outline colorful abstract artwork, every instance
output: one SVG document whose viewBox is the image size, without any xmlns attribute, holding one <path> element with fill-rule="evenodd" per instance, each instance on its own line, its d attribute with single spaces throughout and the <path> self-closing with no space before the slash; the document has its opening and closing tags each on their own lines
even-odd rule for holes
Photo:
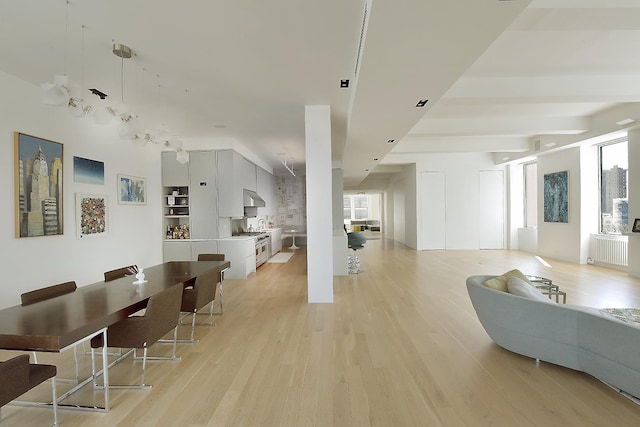
<svg viewBox="0 0 640 427">
<path fill-rule="evenodd" d="M 96 195 L 76 193 L 76 207 L 77 237 L 80 239 L 105 235 L 108 231 L 107 210 L 107 197 L 103 195 Z"/>
</svg>

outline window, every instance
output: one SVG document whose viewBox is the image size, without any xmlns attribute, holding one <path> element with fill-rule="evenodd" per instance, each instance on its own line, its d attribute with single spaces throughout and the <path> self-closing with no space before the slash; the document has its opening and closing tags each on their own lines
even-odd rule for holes
<svg viewBox="0 0 640 427">
<path fill-rule="evenodd" d="M 379 221 L 381 218 L 381 194 L 359 194 L 355 195 L 343 195 L 343 211 L 345 224 L 347 224 L 351 221 L 356 220 Z"/>
<path fill-rule="evenodd" d="M 537 187 L 537 162 L 524 164 L 523 168 L 524 172 L 524 226 L 527 228 L 537 228 L 537 198 L 538 194 Z"/>
<path fill-rule="evenodd" d="M 344 217 L 345 220 L 365 220 L 369 219 L 369 210 L 368 195 L 347 195 L 343 197 Z"/>
<path fill-rule="evenodd" d="M 628 232 L 628 200 L 627 196 L 628 180 L 628 164 L 627 137 L 603 144 L 598 147 L 599 157 L 600 191 L 600 233 L 605 234 L 620 234 Z"/>
</svg>

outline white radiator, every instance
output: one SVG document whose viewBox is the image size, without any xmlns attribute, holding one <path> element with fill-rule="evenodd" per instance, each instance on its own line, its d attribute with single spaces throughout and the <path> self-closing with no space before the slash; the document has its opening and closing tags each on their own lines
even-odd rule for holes
<svg viewBox="0 0 640 427">
<path fill-rule="evenodd" d="M 624 236 L 610 235 L 591 235 L 590 244 L 590 256 L 594 263 L 598 263 L 622 266 L 627 266 L 628 262 L 627 255 L 628 237 Z"/>
</svg>

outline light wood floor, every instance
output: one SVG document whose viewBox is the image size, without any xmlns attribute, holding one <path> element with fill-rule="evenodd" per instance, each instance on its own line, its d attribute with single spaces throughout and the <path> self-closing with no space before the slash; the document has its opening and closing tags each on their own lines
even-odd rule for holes
<svg viewBox="0 0 640 427">
<path fill-rule="evenodd" d="M 499 274 L 514 268 L 553 279 L 568 295 L 568 303 L 605 307 L 640 307 L 640 281 L 617 271 L 591 266 L 583 266 L 547 259 L 552 268 L 543 266 L 530 253 L 505 251 L 414 251 L 389 240 L 369 240 L 364 250 L 358 251 L 364 274 L 335 278 L 335 304 L 308 305 L 306 301 L 306 254 L 302 248 L 287 264 L 266 264 L 247 280 L 227 280 L 225 287 L 225 310 L 214 328 L 197 327 L 196 334 L 202 342 L 178 347 L 181 362 L 155 362 L 148 367 L 147 382 L 155 387 L 151 390 L 112 390 L 112 409 L 108 414 L 62 411 L 59 415 L 62 426 L 504 426 L 640 426 L 640 407 L 589 375 L 516 355 L 493 344 L 479 323 L 466 293 L 465 278 L 477 274 Z M 47 425 L 52 417 L 48 409 L 5 406 L 1 426 Z M 128 360 L 112 369 L 111 382 L 136 382 L 141 363 Z M 70 355 L 43 355 L 42 359 L 56 362 L 65 375 L 72 367 Z M 170 346 L 157 344 L 152 350 L 167 354 Z M 94 392 L 89 389 L 77 398 L 92 400 Z M 82 355 L 83 369 L 88 369 L 89 358 Z M 49 394 L 49 386 L 44 384 L 42 393 Z M 180 333 L 186 335 L 189 329 L 183 326 Z"/>
</svg>

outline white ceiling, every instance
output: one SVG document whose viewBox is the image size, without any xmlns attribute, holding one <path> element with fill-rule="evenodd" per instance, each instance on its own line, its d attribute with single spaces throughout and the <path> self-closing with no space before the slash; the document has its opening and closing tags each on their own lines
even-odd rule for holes
<svg viewBox="0 0 640 427">
<path fill-rule="evenodd" d="M 342 161 L 346 187 L 355 187 L 365 179 L 379 179 L 407 153 L 472 151 L 525 154 L 536 139 L 590 134 L 598 116 L 613 111 L 625 118 L 623 106 L 640 101 L 640 0 L 371 0 L 361 46 L 365 0 L 294 0 L 248 1 L 193 0 L 181 3 L 172 1 L 74 0 L 67 6 L 65 0 L 0 1 L 0 69 L 34 84 L 52 81 L 54 74 L 68 73 L 92 104 L 101 102 L 85 90 L 94 87 L 110 95 L 108 100 L 118 105 L 123 99 L 130 110 L 139 114 L 151 130 L 164 126 L 183 139 L 235 138 L 277 169 L 284 158 L 298 170 L 304 162 L 304 105 L 327 104 L 332 108 L 333 161 Z M 123 62 L 111 53 L 113 41 L 129 46 L 136 56 Z M 350 78 L 350 89 L 340 89 L 339 81 Z M 429 99 L 425 108 L 414 107 L 419 99 Z"/>
</svg>

